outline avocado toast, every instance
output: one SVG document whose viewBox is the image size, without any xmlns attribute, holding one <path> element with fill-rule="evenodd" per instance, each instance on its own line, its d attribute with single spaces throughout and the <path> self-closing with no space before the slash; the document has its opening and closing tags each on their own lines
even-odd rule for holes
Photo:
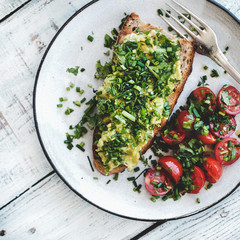
<svg viewBox="0 0 240 240">
<path fill-rule="evenodd" d="M 119 33 L 117 42 L 114 51 L 113 62 L 114 62 L 112 74 L 108 75 L 104 81 L 103 86 L 99 88 L 96 94 L 98 113 L 98 121 L 94 132 L 93 141 L 93 148 L 94 165 L 99 172 L 105 175 L 114 174 L 123 171 L 126 167 L 131 171 L 137 164 L 141 155 L 147 151 L 159 130 L 165 125 L 185 84 L 187 79 L 191 72 L 194 55 L 194 49 L 193 42 L 185 39 L 178 39 L 174 36 L 157 27 L 142 21 L 137 14 L 132 13 L 127 19 Z"/>
</svg>

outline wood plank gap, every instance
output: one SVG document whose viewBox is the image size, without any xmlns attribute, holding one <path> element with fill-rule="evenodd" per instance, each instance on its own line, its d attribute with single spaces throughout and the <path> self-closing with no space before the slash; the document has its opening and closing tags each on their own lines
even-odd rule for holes
<svg viewBox="0 0 240 240">
<path fill-rule="evenodd" d="M 166 220 L 162 220 L 164 221 L 159 221 L 155 223 L 141 232 L 137 235 L 130 240 L 137 240 L 139 239 L 154 229 L 163 224 L 167 222 Z"/>
<path fill-rule="evenodd" d="M 11 12 L 1 19 L 0 18 L 0 23 L 1 23 L 10 17 L 15 13 L 26 5 L 33 0 L 29 0 L 27 1 L 15 9 Z"/>
<path fill-rule="evenodd" d="M 32 185 L 27 189 L 17 196 L 4 205 L 0 208 L 0 211 L 6 207 L 20 197 L 30 190 L 31 188 L 35 186 L 41 182 L 46 178 L 54 174 L 55 172 L 54 170 L 52 171 L 46 175 L 42 178 Z"/>
</svg>

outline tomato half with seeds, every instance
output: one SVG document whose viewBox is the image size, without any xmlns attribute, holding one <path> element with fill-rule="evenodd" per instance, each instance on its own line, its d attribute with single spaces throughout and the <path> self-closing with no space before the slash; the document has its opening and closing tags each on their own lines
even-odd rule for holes
<svg viewBox="0 0 240 240">
<path fill-rule="evenodd" d="M 206 161 L 203 165 L 204 168 L 206 172 L 206 180 L 211 183 L 215 183 L 219 180 L 222 175 L 222 167 L 220 163 L 220 162 L 213 158 L 207 156 Z"/>
<path fill-rule="evenodd" d="M 162 134 L 162 138 L 164 141 L 165 142 L 170 145 L 176 145 L 183 141 L 184 140 L 186 136 L 186 132 L 184 130 L 180 132 L 181 131 L 171 130 L 167 131 L 165 130 Z"/>
<path fill-rule="evenodd" d="M 203 144 L 210 145 L 215 144 L 217 141 L 215 136 L 210 132 L 209 131 L 207 135 L 205 135 L 197 134 L 197 138 L 203 142 Z"/>
<path fill-rule="evenodd" d="M 218 105 L 221 110 L 230 115 L 235 115 L 240 113 L 240 93 L 235 87 L 228 85 L 224 85 L 221 89 L 218 94 Z"/>
<path fill-rule="evenodd" d="M 216 144 L 215 149 L 215 154 L 216 160 L 217 160 L 223 165 L 230 165 L 232 164 L 240 158 L 240 143 L 237 139 L 233 138 L 227 138 L 223 140 Z"/>
<path fill-rule="evenodd" d="M 171 175 L 175 182 L 178 183 L 180 178 L 181 177 L 183 173 L 183 169 L 181 163 L 175 158 L 171 156 L 166 156 L 159 158 L 158 163 L 161 166 Z"/>
<path fill-rule="evenodd" d="M 210 122 L 210 130 L 214 136 L 215 135 L 217 137 L 227 138 L 231 136 L 235 131 L 236 127 L 236 121 L 234 117 L 233 116 L 229 116 L 229 123 L 226 124 L 222 123 L 216 123 Z"/>
<path fill-rule="evenodd" d="M 192 130 L 193 128 L 193 126 L 195 119 L 194 115 L 190 114 L 187 110 L 184 110 L 180 112 L 177 118 L 177 129 L 178 131 L 182 131 L 184 129 L 188 130 Z"/>
<path fill-rule="evenodd" d="M 148 192 L 152 195 L 156 196 L 160 196 L 164 195 L 169 192 L 172 188 L 172 186 L 173 186 L 171 181 L 170 178 L 165 170 L 157 170 L 153 168 L 149 169 L 145 176 L 145 187 Z"/>
<path fill-rule="evenodd" d="M 189 98 L 190 98 L 195 105 L 197 107 L 201 106 L 200 105 L 205 107 L 212 112 L 216 109 L 217 103 L 215 94 L 212 91 L 212 90 L 206 87 L 200 87 L 196 89 L 191 93 Z"/>
<path fill-rule="evenodd" d="M 195 187 L 195 189 L 190 191 L 190 193 L 195 194 L 199 193 L 203 186 L 204 186 L 205 182 L 205 177 L 204 173 L 199 167 L 195 166 L 194 167 L 194 171 L 190 176 L 192 180 L 193 184 Z"/>
</svg>

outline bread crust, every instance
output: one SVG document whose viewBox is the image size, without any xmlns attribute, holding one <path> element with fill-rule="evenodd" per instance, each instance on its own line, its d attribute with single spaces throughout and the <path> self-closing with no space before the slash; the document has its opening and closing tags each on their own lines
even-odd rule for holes
<svg viewBox="0 0 240 240">
<path fill-rule="evenodd" d="M 181 64 L 182 81 L 180 81 L 176 87 L 174 92 L 170 95 L 168 97 L 170 108 L 171 106 L 170 112 L 171 113 L 183 89 L 188 77 L 192 70 L 192 66 L 195 53 L 193 41 L 189 41 L 186 39 L 180 39 L 179 41 L 181 45 L 179 56 Z M 117 44 L 122 44 L 125 36 L 130 34 L 134 32 L 139 28 L 141 32 L 159 29 L 159 28 L 148 23 L 143 22 L 136 13 L 131 13 L 125 22 L 123 26 L 118 35 Z M 96 144 L 94 143 L 98 133 L 98 129 L 95 128 L 93 136 L 93 143 L 92 147 L 93 155 L 93 162 L 95 167 L 101 174 L 105 175 L 109 175 L 118 173 L 123 171 L 128 167 L 124 165 L 120 165 L 107 173 L 106 173 L 102 162 L 96 150 L 97 148 Z M 147 143 L 143 148 L 141 152 L 143 154 L 150 148 L 154 140 L 155 135 L 163 128 L 166 123 L 168 119 L 163 119 L 161 122 L 161 127 L 155 126 L 154 131 L 154 135 Z M 163 29 L 160 29 L 160 32 L 167 36 L 170 39 L 175 39 L 175 37 L 167 32 Z"/>
</svg>

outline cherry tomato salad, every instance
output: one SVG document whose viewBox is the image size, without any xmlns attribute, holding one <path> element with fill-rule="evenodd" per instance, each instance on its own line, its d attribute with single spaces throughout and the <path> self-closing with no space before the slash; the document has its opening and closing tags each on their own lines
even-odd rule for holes
<svg viewBox="0 0 240 240">
<path fill-rule="evenodd" d="M 195 194 L 199 193 L 204 186 L 206 180 L 208 183 L 207 188 L 209 188 L 221 178 L 222 174 L 222 166 L 232 164 L 240 158 L 240 142 L 235 138 L 231 137 L 236 129 L 236 124 L 235 115 L 240 114 L 240 93 L 235 87 L 228 85 L 224 85 L 220 90 L 216 98 L 212 90 L 206 87 L 199 87 L 192 92 L 187 100 L 187 104 L 179 109 L 172 116 L 169 122 L 161 132 L 161 136 L 157 138 L 155 143 L 152 148 L 155 155 L 160 157 L 155 167 L 148 170 L 145 175 L 145 186 L 147 191 L 154 197 L 153 200 L 162 196 L 163 201 L 169 198 L 177 200 L 186 193 Z M 169 147 L 173 152 L 173 156 L 163 156 L 158 151 L 158 147 L 163 144 L 166 152 Z M 211 152 L 206 151 L 207 146 L 214 151 Z"/>
</svg>

